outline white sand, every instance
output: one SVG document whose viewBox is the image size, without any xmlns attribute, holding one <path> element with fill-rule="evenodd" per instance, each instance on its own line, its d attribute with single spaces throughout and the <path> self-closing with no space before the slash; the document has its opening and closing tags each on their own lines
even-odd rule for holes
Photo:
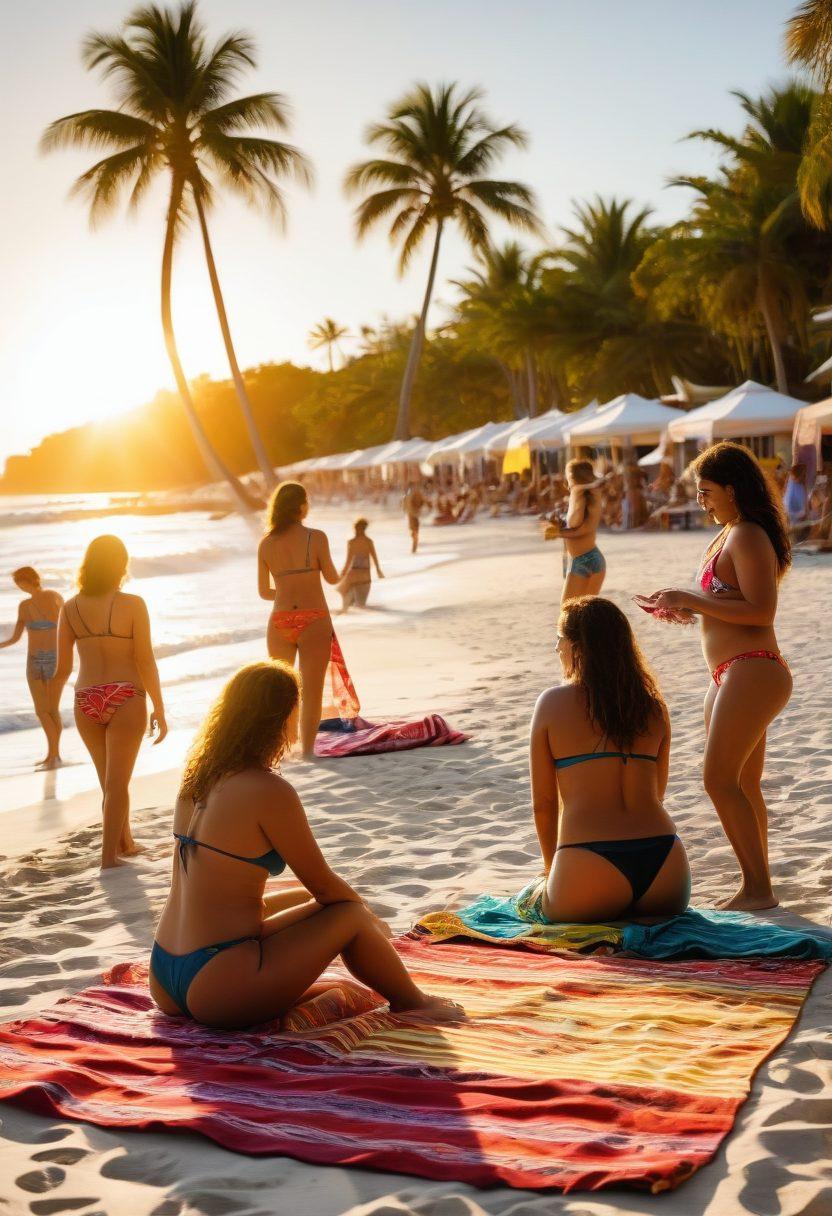
<svg viewBox="0 0 832 1216">
<path fill-rule="evenodd" d="M 536 860 L 525 753 L 528 720 L 537 692 L 557 679 L 553 624 L 560 587 L 560 547 L 541 544 L 532 521 L 488 521 L 469 529 L 425 530 L 426 546 L 458 547 L 459 559 L 379 588 L 375 600 L 387 610 L 346 622 L 341 636 L 369 718 L 439 711 L 474 736 L 467 746 L 289 767 L 329 859 L 401 932 L 423 911 L 483 891 L 518 890 Z M 447 1216 L 642 1213 L 664 1211 L 679 1216 L 743 1213 L 819 1216 L 832 1212 L 830 1177 L 832 975 L 826 973 L 816 985 L 795 1033 L 757 1079 L 732 1135 L 713 1163 L 671 1195 L 653 1197 L 621 1192 L 564 1196 L 431 1183 L 406 1177 L 237 1156 L 196 1137 L 113 1133 L 76 1123 L 58 1123 L 0 1104 L 4 1140 L 0 1170 L 0 1211 L 178 1216 L 193 1212 L 317 1216 Z M 92 981 L 106 965 L 147 954 L 168 875 L 170 810 L 176 773 L 141 778 L 134 792 L 136 835 L 149 849 L 143 858 L 101 880 L 97 870 L 97 798 L 89 795 L 0 817 L 3 892 L 0 947 L 3 1017 L 20 1016 Z M 774 875 L 786 920 L 832 921 L 832 651 L 829 624 L 832 563 L 800 554 L 783 590 L 779 637 L 796 675 L 794 698 L 772 731 L 766 775 Z M 629 604 L 629 593 L 689 582 L 702 546 L 702 534 L 606 536 L 607 594 L 631 614 L 669 702 L 675 735 L 668 804 L 692 856 L 695 903 L 707 903 L 734 889 L 736 874 L 731 852 L 701 789 L 701 701 L 708 683 L 695 632 L 654 624 Z"/>
</svg>

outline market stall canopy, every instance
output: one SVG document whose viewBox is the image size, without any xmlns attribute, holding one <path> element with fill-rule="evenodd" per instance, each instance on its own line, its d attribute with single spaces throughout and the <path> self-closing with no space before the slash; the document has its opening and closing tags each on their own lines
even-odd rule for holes
<svg viewBox="0 0 832 1216">
<path fill-rule="evenodd" d="M 719 439 L 764 436 L 791 432 L 796 414 L 805 403 L 749 380 L 722 397 L 675 419 L 668 425 L 672 441 L 697 440 L 709 444 Z"/>
<path fill-rule="evenodd" d="M 377 463 L 400 464 L 421 463 L 427 455 L 435 446 L 435 442 L 415 437 L 403 442 L 398 449 Z"/>
<path fill-rule="evenodd" d="M 822 463 L 822 436 L 832 434 L 832 397 L 820 402 L 805 406 L 798 411 L 795 417 L 792 440 L 793 461 L 807 464 L 807 480 L 811 486 Z"/>
<path fill-rule="evenodd" d="M 498 457 L 505 453 L 514 436 L 528 430 L 532 426 L 543 426 L 546 422 L 565 416 L 558 410 L 554 409 L 533 418 L 525 417 L 506 425 L 505 429 L 497 433 L 486 442 L 484 449 L 485 454 L 490 457 Z"/>
<path fill-rule="evenodd" d="M 424 458 L 429 463 L 452 463 L 461 457 L 483 454 L 486 442 L 511 427 L 512 423 L 500 423 L 488 422 L 480 426 L 452 437 L 437 444 Z"/>
<path fill-rule="evenodd" d="M 568 421 L 564 424 L 562 433 L 567 443 L 578 446 L 596 446 L 616 441 L 634 444 L 657 443 L 668 424 L 678 417 L 679 411 L 654 399 L 646 399 L 634 393 L 627 393 L 615 398 L 598 409 L 595 415 L 575 423 Z"/>
</svg>

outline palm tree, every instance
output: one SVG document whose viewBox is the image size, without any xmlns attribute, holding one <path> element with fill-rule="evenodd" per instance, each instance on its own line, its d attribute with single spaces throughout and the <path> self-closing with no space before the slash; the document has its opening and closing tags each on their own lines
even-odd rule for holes
<svg viewBox="0 0 832 1216">
<path fill-rule="evenodd" d="M 786 24 L 785 45 L 787 61 L 807 67 L 823 89 L 828 92 L 832 83 L 832 0 L 805 0 Z"/>
<path fill-rule="evenodd" d="M 389 233 L 392 242 L 401 242 L 399 270 L 402 274 L 424 239 L 433 233 L 433 249 L 422 309 L 414 331 L 401 387 L 394 439 L 410 438 L 410 406 L 436 274 L 441 238 L 445 225 L 455 220 L 468 243 L 477 251 L 489 244 L 488 212 L 517 227 L 534 233 L 541 231 L 532 190 L 517 182 L 495 180 L 483 176 L 507 149 L 526 146 L 526 135 L 514 124 L 496 128 L 479 106 L 483 94 L 476 88 L 461 93 L 456 84 L 440 85 L 434 91 L 426 84 L 419 84 L 389 110 L 386 120 L 368 127 L 365 140 L 387 154 L 352 166 L 345 178 L 347 192 L 366 194 L 356 210 L 356 228 L 359 239 L 384 218 L 392 216 Z"/>
<path fill-rule="evenodd" d="M 88 195 L 93 226 L 114 209 L 122 195 L 129 190 L 128 206 L 136 208 L 159 175 L 168 177 L 169 187 L 161 282 L 161 314 L 166 347 L 180 395 L 208 470 L 234 484 L 235 480 L 211 446 L 197 416 L 176 345 L 172 319 L 171 290 L 174 248 L 190 214 L 196 213 L 223 338 L 235 388 L 259 466 L 268 485 L 274 484 L 274 471 L 258 431 L 233 346 L 206 220 L 219 183 L 281 220 L 285 217 L 285 201 L 275 178 L 291 174 L 308 181 L 309 171 L 305 157 L 291 145 L 246 132 L 257 126 L 283 131 L 287 125 L 287 106 L 281 94 L 261 93 L 239 98 L 228 98 L 240 72 L 255 65 L 253 42 L 243 33 L 228 34 L 210 47 L 192 1 L 173 11 L 152 5 L 139 8 L 125 21 L 121 34 L 91 33 L 85 38 L 82 53 L 85 66 L 115 83 L 118 110 L 89 109 L 57 120 L 48 127 L 40 144 L 46 152 L 64 146 L 111 150 L 77 180 L 73 191 Z"/>
<path fill-rule="evenodd" d="M 333 359 L 333 351 L 337 348 L 339 343 L 349 332 L 347 328 L 339 325 L 331 318 L 327 317 L 323 321 L 313 328 L 309 335 L 308 342 L 311 349 L 320 349 L 325 347 L 327 351 L 330 374 L 334 370 Z"/>
</svg>

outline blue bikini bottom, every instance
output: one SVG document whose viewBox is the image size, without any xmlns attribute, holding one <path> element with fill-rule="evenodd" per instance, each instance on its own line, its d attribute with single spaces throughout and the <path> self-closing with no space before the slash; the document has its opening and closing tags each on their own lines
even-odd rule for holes
<svg viewBox="0 0 832 1216">
<path fill-rule="evenodd" d="M 153 943 L 150 961 L 150 968 L 159 984 L 186 1016 L 192 1016 L 187 1005 L 187 993 L 194 979 L 204 966 L 218 953 L 244 942 L 260 940 L 256 938 L 245 937 L 203 947 L 182 955 L 172 954 L 160 946 L 158 942 Z"/>
<path fill-rule="evenodd" d="M 596 546 L 586 552 L 571 558 L 568 567 L 568 573 L 584 577 L 589 577 L 604 572 L 606 568 L 606 561 L 600 549 Z"/>
</svg>

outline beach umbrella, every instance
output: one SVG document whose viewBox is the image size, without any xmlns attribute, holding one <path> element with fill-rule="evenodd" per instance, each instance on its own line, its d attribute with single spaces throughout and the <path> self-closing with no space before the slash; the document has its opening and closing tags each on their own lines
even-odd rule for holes
<svg viewBox="0 0 832 1216">
<path fill-rule="evenodd" d="M 718 399 L 673 419 L 669 425 L 670 438 L 677 443 L 692 439 L 709 445 L 720 439 L 735 439 L 791 433 L 797 413 L 805 403 L 749 380 Z"/>
<path fill-rule="evenodd" d="M 563 435 L 566 442 L 576 446 L 601 446 L 614 442 L 626 445 L 657 443 L 670 422 L 679 415 L 679 411 L 654 399 L 646 399 L 634 393 L 627 393 L 615 398 L 598 409 L 595 415 L 582 420 L 576 424 L 568 421 L 563 426 Z"/>
</svg>

